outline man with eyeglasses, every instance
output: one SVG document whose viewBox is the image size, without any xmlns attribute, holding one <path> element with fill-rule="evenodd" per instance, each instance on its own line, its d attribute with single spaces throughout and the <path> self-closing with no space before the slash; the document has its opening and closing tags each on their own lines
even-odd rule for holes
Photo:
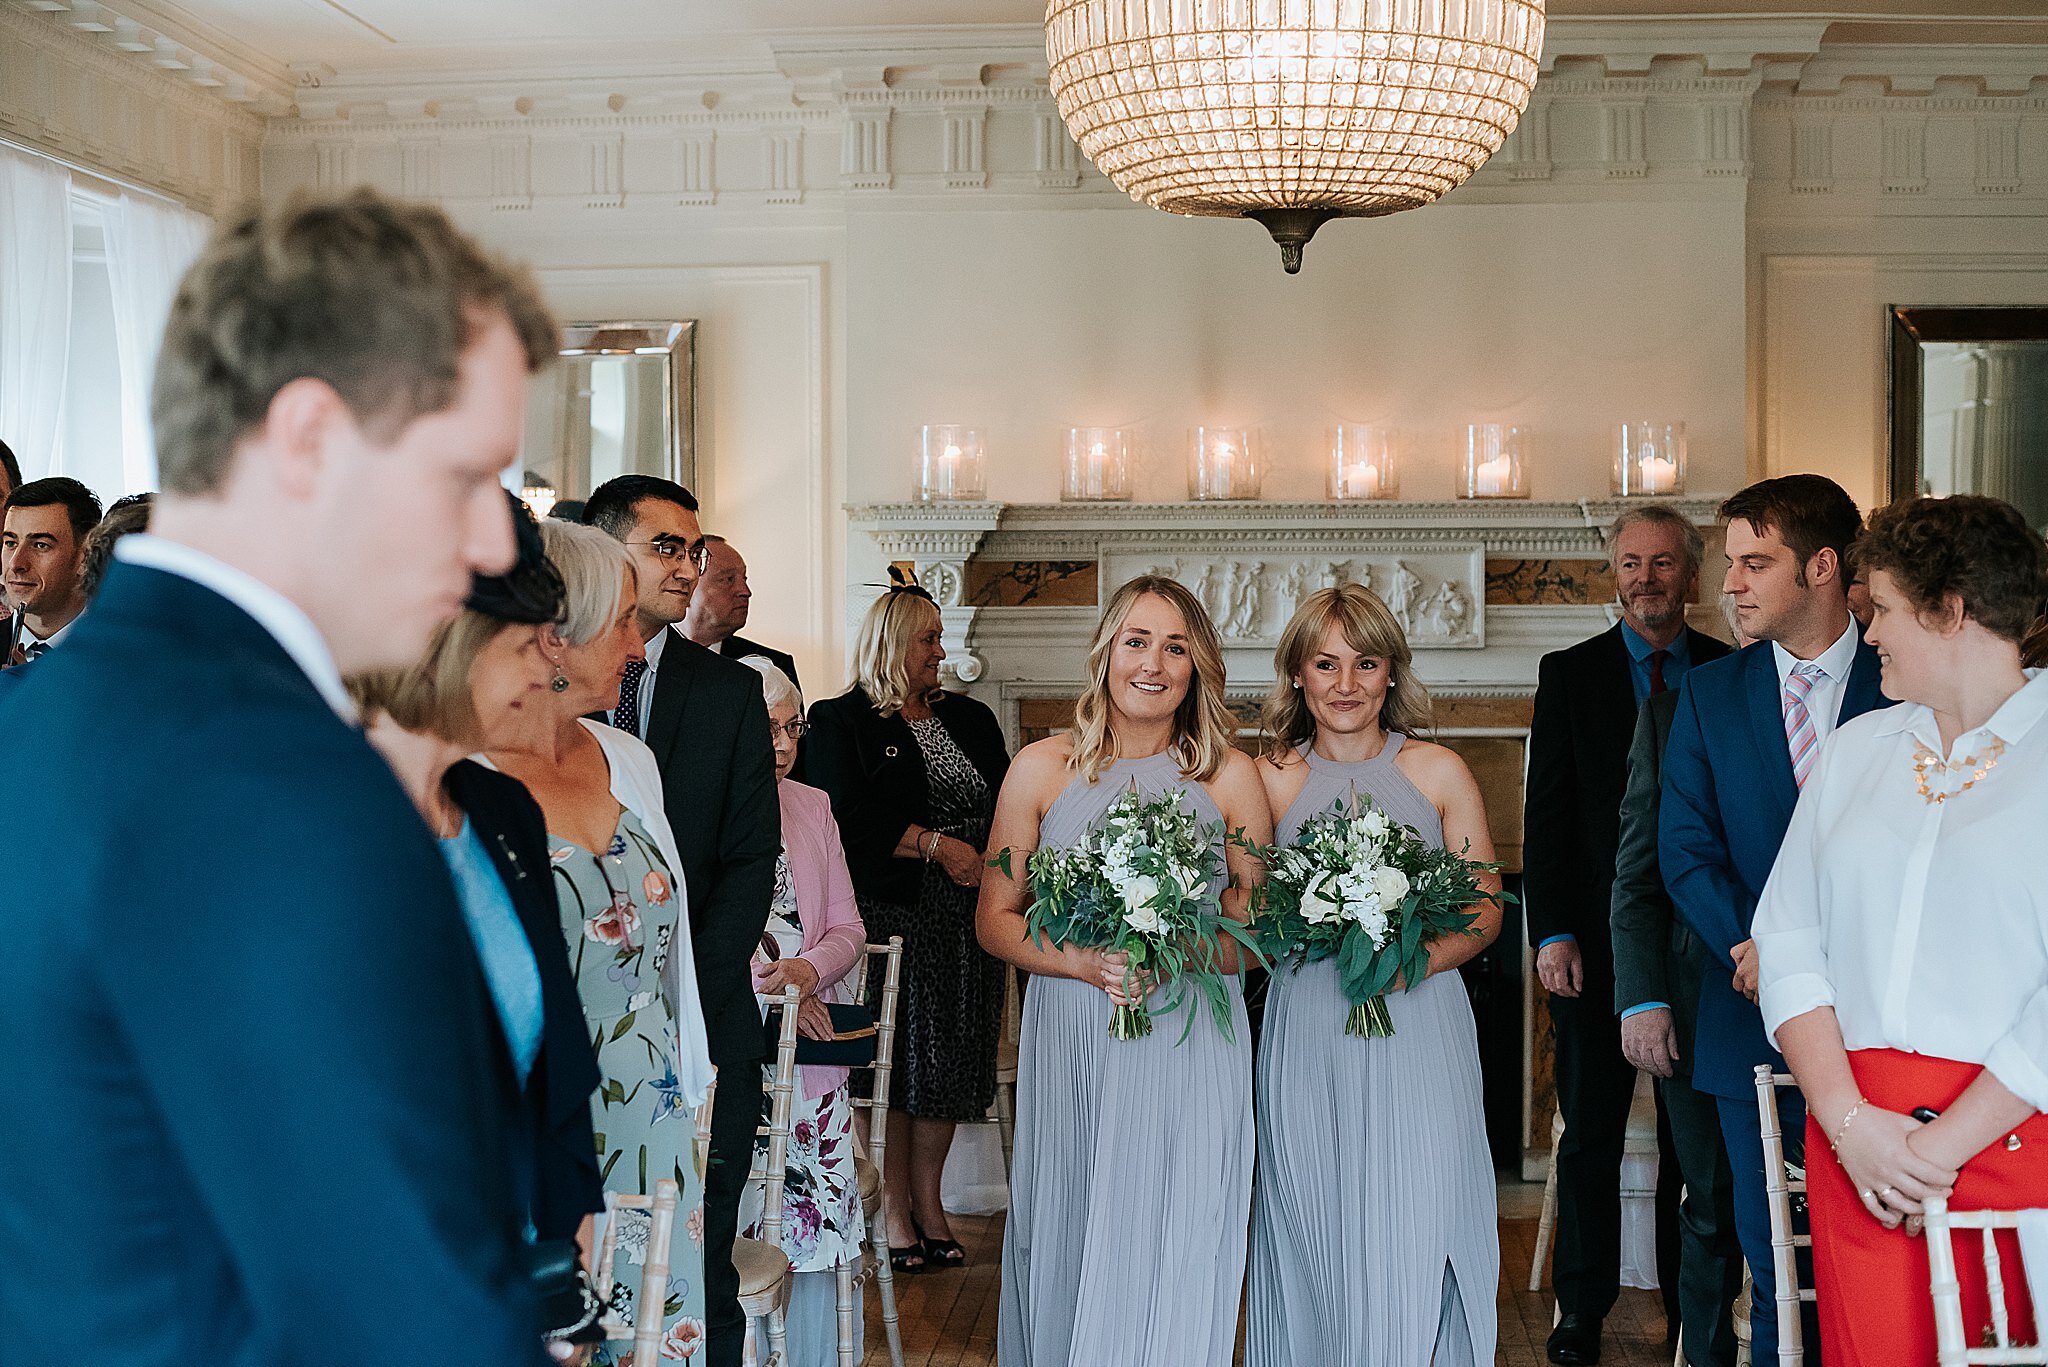
<svg viewBox="0 0 2048 1367">
<path fill-rule="evenodd" d="M 681 485 L 657 477 L 628 474 L 600 485 L 587 500 L 582 519 L 628 546 L 637 575 L 637 613 L 646 659 L 627 664 L 618 703 L 605 720 L 647 741 L 661 768 L 665 811 L 683 864 L 697 977 L 711 1059 L 719 1071 L 705 1189 L 704 1224 L 707 1360 L 711 1367 L 739 1367 L 745 1331 L 731 1253 L 761 1105 L 761 1066 L 766 1056 L 749 963 L 768 921 L 781 842 L 781 820 L 766 707 L 758 673 L 689 639 L 681 629 L 708 555 L 696 498 Z"/>
</svg>

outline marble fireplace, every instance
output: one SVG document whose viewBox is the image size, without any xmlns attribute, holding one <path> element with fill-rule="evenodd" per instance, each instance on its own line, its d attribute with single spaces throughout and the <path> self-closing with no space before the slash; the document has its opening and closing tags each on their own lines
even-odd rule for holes
<svg viewBox="0 0 2048 1367">
<path fill-rule="evenodd" d="M 1539 657 L 1606 629 L 1615 618 L 1601 531 L 1627 504 L 1607 500 L 1571 503 L 1525 501 L 1115 504 L 902 503 L 852 507 L 854 579 L 881 582 L 886 563 L 912 571 L 943 607 L 950 682 L 993 707 L 1015 747 L 1066 723 L 1101 602 L 1116 585 L 1139 573 L 1167 574 L 1187 585 L 1208 606 L 1223 638 L 1233 706 L 1252 737 L 1258 703 L 1273 682 L 1272 654 L 1280 630 L 1303 596 L 1327 584 L 1356 581 L 1377 591 L 1406 629 L 1436 706 L 1439 738 L 1465 755 L 1485 791 L 1492 830 L 1512 888 L 1519 885 L 1525 748 Z M 1489 1131 L 1497 1159 L 1540 1179 L 1548 1152 L 1553 1101 L 1546 1004 L 1512 910 L 1501 941 L 1466 970 L 1481 1030 Z M 1671 500 L 1712 538 L 1714 497 Z M 1691 610 L 1696 626 L 1726 635 L 1710 595 Z M 850 619 L 863 610 L 874 589 L 856 589 L 847 605 Z"/>
</svg>

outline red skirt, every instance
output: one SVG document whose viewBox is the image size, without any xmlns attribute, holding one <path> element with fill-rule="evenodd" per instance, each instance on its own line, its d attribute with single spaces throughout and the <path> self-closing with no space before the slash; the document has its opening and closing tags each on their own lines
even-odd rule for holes
<svg viewBox="0 0 2048 1367">
<path fill-rule="evenodd" d="M 1809 1117 L 1806 1138 L 1808 1192 L 1823 1360 L 1831 1367 L 1885 1367 L 1934 1361 L 1937 1350 L 1926 1239 L 1884 1229 L 1866 1210 L 1816 1121 Z M 1995 1141 L 1963 1166 L 1950 1205 L 1952 1209 L 2021 1209 L 2048 1205 L 2048 1115 L 2036 1114 L 2014 1132 L 2018 1147 L 2008 1138 Z M 1982 1070 L 1982 1066 L 1887 1049 L 1852 1050 L 1847 1056 L 1861 1092 L 1874 1106 L 1904 1114 L 1921 1105 L 1945 1111 Z M 1964 1320 L 1974 1346 L 1990 1321 L 1978 1232 L 1964 1231 L 1955 1236 Z M 2011 1334 L 2017 1344 L 2034 1341 L 2034 1320 L 2013 1232 L 1999 1233 Z"/>
</svg>

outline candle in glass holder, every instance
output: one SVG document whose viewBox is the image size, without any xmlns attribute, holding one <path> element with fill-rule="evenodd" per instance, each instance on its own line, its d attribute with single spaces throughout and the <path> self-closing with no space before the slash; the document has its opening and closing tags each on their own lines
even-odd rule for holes
<svg viewBox="0 0 2048 1367">
<path fill-rule="evenodd" d="M 1336 501 L 1398 498 L 1399 492 L 1399 454 L 1405 442 L 1403 433 L 1396 429 L 1348 424 L 1341 424 L 1329 430 L 1329 497 Z"/>
<path fill-rule="evenodd" d="M 934 424 L 923 427 L 921 435 L 919 498 L 923 501 L 979 500 L 984 497 L 985 485 L 982 436 L 979 430 L 952 424 Z"/>
<path fill-rule="evenodd" d="M 1684 485 L 1686 440 L 1684 423 L 1638 422 L 1620 423 L 1616 429 L 1612 490 L 1616 496 L 1660 496 L 1682 493 Z"/>
<path fill-rule="evenodd" d="M 1259 498 L 1261 472 L 1247 429 L 1206 427 L 1193 428 L 1190 446 L 1189 495 L 1194 500 L 1246 500 Z"/>
<path fill-rule="evenodd" d="M 1127 437 L 1123 429 L 1075 427 L 1067 431 L 1061 496 L 1064 501 L 1122 501 L 1130 498 Z"/>
<path fill-rule="evenodd" d="M 1462 498 L 1527 498 L 1526 457 L 1529 428 L 1506 424 L 1472 424 L 1467 427 L 1465 450 L 1459 493 Z"/>
</svg>

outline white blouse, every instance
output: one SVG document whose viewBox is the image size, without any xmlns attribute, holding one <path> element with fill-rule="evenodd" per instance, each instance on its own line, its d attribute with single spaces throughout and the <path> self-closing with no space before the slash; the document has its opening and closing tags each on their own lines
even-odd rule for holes
<svg viewBox="0 0 2048 1367">
<path fill-rule="evenodd" d="M 1932 710 L 1912 703 L 1866 714 L 1842 726 L 1826 744 L 1799 801 L 1754 918 L 1763 1018 L 1774 1039 L 1783 1023 L 1825 1005 L 1834 1007 L 1847 1049 L 1889 1048 L 1983 1065 L 2017 1096 L 2048 1112 L 2048 724 L 2048 677 L 2029 669 L 2027 682 L 1982 726 L 1959 737 L 1944 757 Z M 1949 797 L 1932 803 L 1916 787 L 1915 757 L 1922 746 L 1938 760 L 1927 772 L 1927 792 Z M 1986 771 L 1995 740 L 2005 747 Z"/>
</svg>

